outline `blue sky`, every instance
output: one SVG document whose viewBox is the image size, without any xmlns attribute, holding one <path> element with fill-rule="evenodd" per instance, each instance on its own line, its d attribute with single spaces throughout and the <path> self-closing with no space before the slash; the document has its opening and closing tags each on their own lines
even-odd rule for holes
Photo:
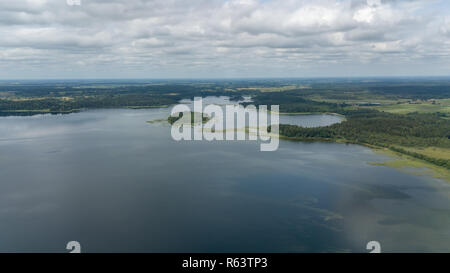
<svg viewBox="0 0 450 273">
<path fill-rule="evenodd" d="M 172 0 L 109 0 L 81 0 L 81 5 L 68 5 L 65 0 L 18 0 L 0 2 L 0 79 L 73 78 L 186 78 L 259 77 L 396 76 L 450 76 L 450 1 L 418 0 L 314 0 L 273 0 L 269 1 L 247 0 L 192 0 L 188 1 Z"/>
</svg>

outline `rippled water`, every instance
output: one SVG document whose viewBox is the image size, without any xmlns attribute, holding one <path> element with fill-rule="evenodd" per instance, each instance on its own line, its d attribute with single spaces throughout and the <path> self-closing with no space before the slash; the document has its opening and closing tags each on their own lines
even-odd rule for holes
<svg viewBox="0 0 450 273">
<path fill-rule="evenodd" d="M 308 143 L 281 141 L 277 152 L 259 152 L 259 142 L 249 141 L 215 142 L 200 141 L 190 142 L 176 142 L 170 138 L 170 126 L 165 122 L 149 124 L 145 121 L 167 118 L 170 109 L 154 109 L 136 110 L 114 109 L 90 111 L 68 115 L 0 118 L 0 251 L 48 251 L 64 252 L 67 241 L 78 240 L 85 252 L 326 252 L 344 251 L 365 252 L 366 242 L 374 240 L 380 241 L 383 251 L 450 251 L 450 187 L 446 182 L 428 177 L 413 176 L 386 167 L 368 165 L 369 161 L 382 161 L 387 159 L 362 146 L 327 143 Z M 304 124 L 316 124 L 318 116 L 294 116 Z"/>
</svg>

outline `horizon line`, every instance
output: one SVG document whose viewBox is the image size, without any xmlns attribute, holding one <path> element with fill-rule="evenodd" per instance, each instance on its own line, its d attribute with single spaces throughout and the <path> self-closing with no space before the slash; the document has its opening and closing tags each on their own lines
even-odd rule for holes
<svg viewBox="0 0 450 273">
<path fill-rule="evenodd" d="M 261 80 L 268 79 L 266 80 L 279 79 L 391 79 L 414 78 L 449 78 L 450 80 L 450 75 L 436 75 L 430 76 L 418 75 L 396 76 L 389 76 L 319 76 L 297 77 L 263 77 L 265 76 L 257 77 L 165 77 L 145 78 L 141 77 L 109 78 L 104 78 L 100 77 L 96 78 L 91 78 L 87 77 L 83 78 L 0 78 L 0 81 L 44 81 L 42 80 L 55 81 L 60 80 L 65 81 L 88 80 Z"/>
</svg>

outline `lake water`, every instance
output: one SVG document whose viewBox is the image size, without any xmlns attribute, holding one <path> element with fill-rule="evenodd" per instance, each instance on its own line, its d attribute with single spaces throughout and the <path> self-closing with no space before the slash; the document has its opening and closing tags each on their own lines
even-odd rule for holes
<svg viewBox="0 0 450 273">
<path fill-rule="evenodd" d="M 170 109 L 152 109 L 138 110 L 115 109 L 111 110 L 95 110 L 66 115 L 44 115 L 29 117 L 0 117 L 0 252 L 65 252 L 66 242 L 74 240 L 79 241 L 84 252 L 364 252 L 368 241 L 379 241 L 384 252 L 409 251 L 450 251 L 450 188 L 447 182 L 425 176 L 414 176 L 386 167 L 369 165 L 371 161 L 385 161 L 386 157 L 375 154 L 368 148 L 354 145 L 281 141 L 277 152 L 259 152 L 260 143 L 255 141 L 209 142 L 204 141 L 176 142 L 170 136 L 170 126 L 165 122 L 148 124 L 148 120 L 166 119 Z M 335 116 L 298 116 L 306 124 L 314 124 L 319 118 L 332 119 Z"/>
<path fill-rule="evenodd" d="M 345 118 L 339 115 L 327 114 L 307 114 L 309 115 L 301 114 L 283 114 L 279 116 L 279 123 L 283 124 L 287 124 L 296 125 L 304 127 L 311 127 L 328 126 L 343 121 Z M 202 99 L 203 106 L 213 104 L 221 106 L 228 105 L 238 105 L 237 102 L 231 101 L 227 96 L 213 97 L 209 96 Z M 192 112 L 194 109 L 194 105 L 192 100 L 185 99 L 187 100 L 181 100 L 180 102 L 189 106 Z M 250 102 L 252 101 L 250 97 L 244 97 L 244 100 L 239 102 Z M 244 113 L 244 108 L 240 107 L 238 111 L 240 113 Z M 222 107 L 224 113 L 226 108 Z M 246 121 L 248 125 L 248 117 Z M 225 128 L 225 120 L 223 125 Z M 268 120 L 270 123 L 270 116 Z"/>
</svg>

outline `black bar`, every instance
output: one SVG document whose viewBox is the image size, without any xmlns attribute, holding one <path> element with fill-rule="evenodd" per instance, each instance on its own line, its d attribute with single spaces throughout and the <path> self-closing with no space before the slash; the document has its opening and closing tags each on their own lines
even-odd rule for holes
<svg viewBox="0 0 450 273">
<path fill-rule="evenodd" d="M 450 254 L 262 254 L 257 254 L 0 254 L 0 262 L 2 266 L 12 265 L 16 270 L 26 268 L 32 269 L 53 270 L 60 272 L 70 269 L 79 272 L 91 271 L 96 268 L 102 272 L 109 270 L 119 270 L 129 272 L 263 272 L 320 272 L 324 270 L 356 270 L 363 273 L 368 270 L 380 272 L 386 272 L 397 268 L 403 272 L 408 269 L 416 269 L 424 266 L 438 268 L 441 264 L 444 269 L 450 258 Z M 201 261 L 212 260 L 216 261 L 213 270 L 210 263 L 205 262 L 196 265 L 203 265 L 203 267 L 196 267 L 194 261 Z M 188 267 L 184 267 L 189 260 Z"/>
</svg>

